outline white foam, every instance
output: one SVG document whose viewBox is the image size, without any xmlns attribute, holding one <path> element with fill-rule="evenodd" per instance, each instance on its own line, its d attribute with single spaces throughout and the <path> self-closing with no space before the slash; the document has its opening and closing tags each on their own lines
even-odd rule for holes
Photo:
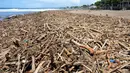
<svg viewBox="0 0 130 73">
<path fill-rule="evenodd" d="M 0 9 L 0 12 L 36 12 L 43 11 L 56 10 L 61 10 L 59 9 Z"/>
</svg>

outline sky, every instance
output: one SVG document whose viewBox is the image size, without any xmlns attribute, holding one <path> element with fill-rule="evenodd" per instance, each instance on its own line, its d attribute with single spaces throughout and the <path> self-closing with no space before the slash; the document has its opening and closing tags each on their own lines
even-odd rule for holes
<svg viewBox="0 0 130 73">
<path fill-rule="evenodd" d="M 95 2 L 96 1 L 98 0 L 1 0 L 0 4 L 0 8 L 38 8 L 53 7 L 61 7 L 70 6 L 74 6 L 86 4 L 91 4 Z"/>
</svg>

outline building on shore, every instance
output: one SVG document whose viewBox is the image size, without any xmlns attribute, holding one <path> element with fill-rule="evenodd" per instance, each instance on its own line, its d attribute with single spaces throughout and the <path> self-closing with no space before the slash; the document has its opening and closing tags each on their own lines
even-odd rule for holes
<svg viewBox="0 0 130 73">
<path fill-rule="evenodd" d="M 122 0 L 120 4 L 120 7 L 124 10 L 130 9 L 130 0 Z"/>
</svg>

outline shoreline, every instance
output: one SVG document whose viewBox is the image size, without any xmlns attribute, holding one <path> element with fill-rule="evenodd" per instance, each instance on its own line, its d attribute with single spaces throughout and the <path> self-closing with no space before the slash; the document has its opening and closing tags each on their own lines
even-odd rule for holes
<svg viewBox="0 0 130 73">
<path fill-rule="evenodd" d="M 68 10 L 57 10 L 53 9 L 55 10 L 44 10 L 47 11 L 64 11 L 69 13 L 80 14 L 87 14 L 99 16 L 105 16 L 117 18 L 122 18 L 128 20 L 130 19 L 130 10 L 119 10 L 121 11 L 117 10 L 119 11 L 113 10 L 89 10 L 75 9 L 77 10 L 74 9 L 70 10 L 72 9 Z M 29 14 L 33 14 L 41 12 L 45 12 L 43 11 L 38 11 L 34 12 L 29 12 L 25 13 L 25 11 L 22 15 L 22 11 L 21 14 L 15 14 L 13 16 L 13 14 L 9 16 L 6 16 L 6 18 L 10 18 L 14 16 L 15 18 L 15 16 L 24 15 Z M 17 11 L 15 12 L 17 13 Z M 2 18 L 1 19 L 2 21 Z M 3 17 L 3 19 L 4 19 L 4 18 Z"/>
<path fill-rule="evenodd" d="M 0 9 L 0 12 L 33 12 L 46 11 L 59 10 L 62 10 L 60 9 Z"/>
<path fill-rule="evenodd" d="M 7 19 L 5 18 L 10 18 L 15 16 L 29 14 L 39 12 L 49 11 L 60 10 L 62 9 L 0 9 L 0 18 L 1 16 L 0 20 Z"/>
</svg>

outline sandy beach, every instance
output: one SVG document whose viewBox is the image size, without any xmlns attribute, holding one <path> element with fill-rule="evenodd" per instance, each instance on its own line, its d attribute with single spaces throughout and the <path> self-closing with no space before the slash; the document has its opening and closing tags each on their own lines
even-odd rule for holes
<svg viewBox="0 0 130 73">
<path fill-rule="evenodd" d="M 97 15 L 106 16 L 107 15 L 113 17 L 118 17 L 121 18 L 119 17 L 130 19 L 130 10 L 119 10 L 121 11 L 115 10 L 116 11 L 112 10 L 74 10 L 69 12 L 71 13 L 84 14 L 90 14 Z"/>
<path fill-rule="evenodd" d="M 21 71 L 21 73 L 102 73 L 109 73 L 114 72 L 118 73 L 120 70 L 120 73 L 124 73 L 124 71 L 130 73 L 129 69 L 123 69 L 128 66 L 129 66 L 130 62 L 130 54 L 129 56 L 130 50 L 130 21 L 129 23 L 130 15 L 130 11 L 118 11 L 120 12 L 114 11 L 96 11 L 76 10 L 70 11 L 49 11 L 41 12 L 30 14 L 16 16 L 9 19 L 6 19 L 2 21 L 0 21 L 0 72 L 3 73 L 7 72 L 8 73 L 16 73 L 17 71 Z M 117 18 L 119 17 L 124 17 L 122 18 Z M 128 18 L 129 19 L 124 19 L 124 18 Z M 108 14 L 108 16 L 105 15 Z"/>
</svg>

